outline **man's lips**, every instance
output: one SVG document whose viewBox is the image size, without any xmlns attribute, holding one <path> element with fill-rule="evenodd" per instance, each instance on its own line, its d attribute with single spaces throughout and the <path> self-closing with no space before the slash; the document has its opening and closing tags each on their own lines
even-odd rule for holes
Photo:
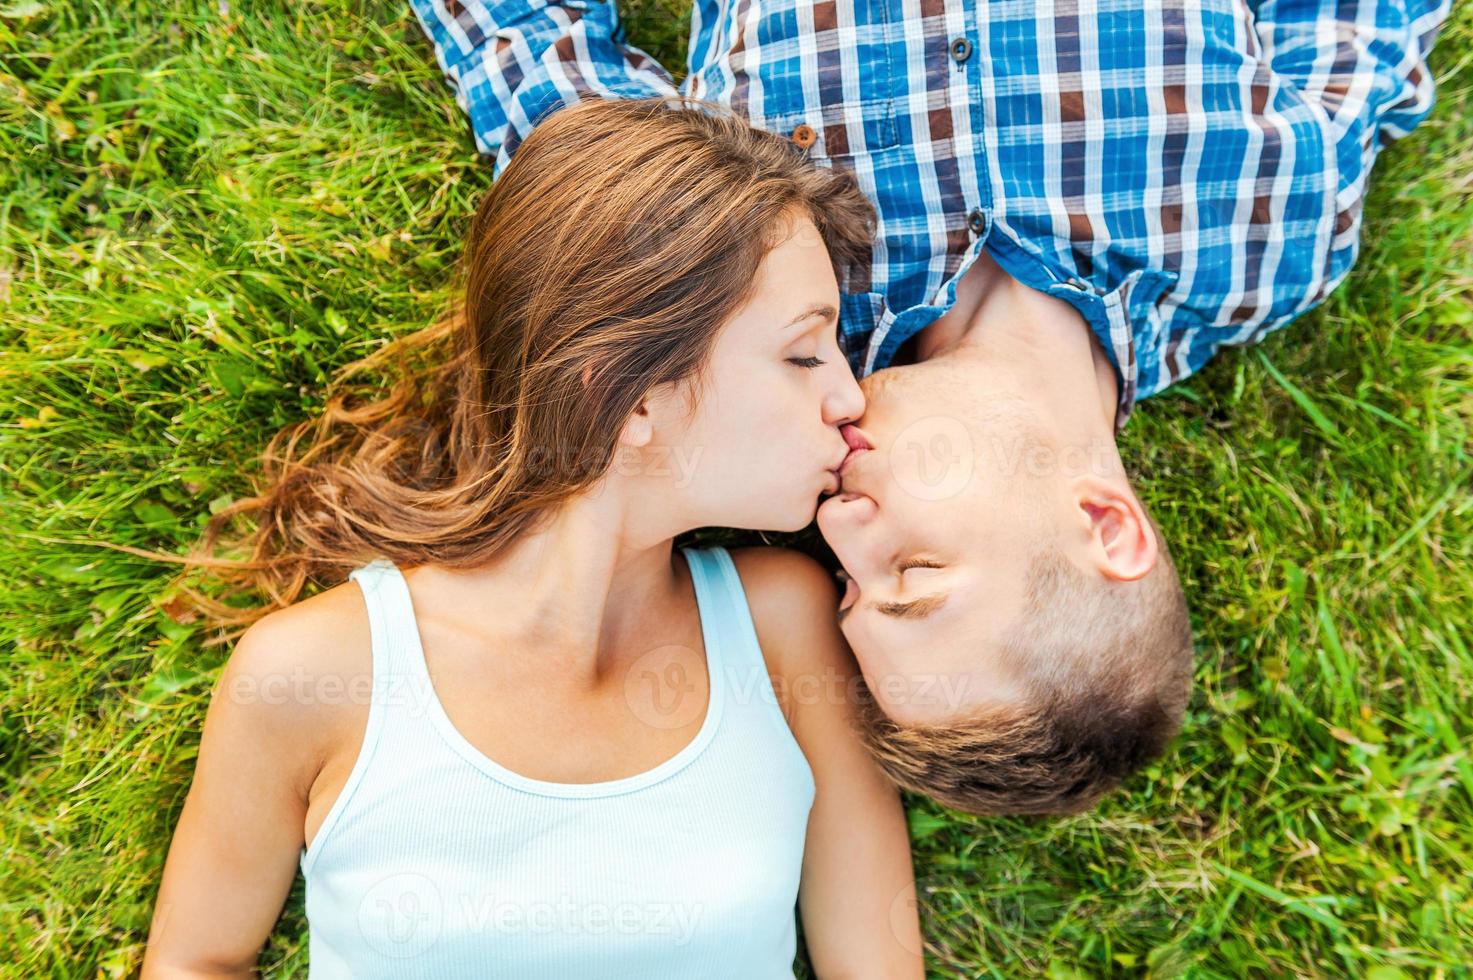
<svg viewBox="0 0 1473 980">
<path fill-rule="evenodd" d="M 857 427 L 846 423 L 839 428 L 848 449 L 844 457 L 834 466 L 829 468 L 828 472 L 833 478 L 831 486 L 824 491 L 827 496 L 839 493 L 842 488 L 842 474 L 845 468 L 856 455 L 873 448 L 872 443 Z"/>
<path fill-rule="evenodd" d="M 835 472 L 842 477 L 845 468 L 854 457 L 862 452 L 870 450 L 874 447 L 865 435 L 856 427 L 850 424 L 846 424 L 840 427 L 840 432 L 849 448 L 848 452 L 838 467 Z"/>
</svg>

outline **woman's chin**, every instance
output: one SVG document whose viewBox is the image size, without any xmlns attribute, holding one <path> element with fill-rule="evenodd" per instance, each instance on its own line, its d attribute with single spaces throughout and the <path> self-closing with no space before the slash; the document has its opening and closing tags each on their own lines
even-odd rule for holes
<svg viewBox="0 0 1473 980">
<path fill-rule="evenodd" d="M 770 517 L 770 522 L 764 525 L 763 529 L 776 532 L 795 532 L 803 530 L 813 522 L 820 502 L 815 496 L 794 501 L 791 506 L 784 508 L 782 513 L 775 511 Z"/>
<path fill-rule="evenodd" d="M 818 505 L 818 500 L 810 500 L 805 507 L 795 510 L 788 521 L 781 527 L 774 528 L 774 530 L 786 532 L 795 532 L 800 531 L 809 526 L 815 518 Z"/>
<path fill-rule="evenodd" d="M 716 513 L 709 515 L 714 519 L 706 521 L 708 526 L 719 526 L 780 533 L 788 533 L 802 531 L 813 523 L 820 507 L 820 489 L 810 494 L 794 494 L 790 486 L 784 500 L 774 493 L 767 496 L 767 506 L 755 511 L 750 510 L 739 519 L 731 516 L 722 521 Z"/>
</svg>

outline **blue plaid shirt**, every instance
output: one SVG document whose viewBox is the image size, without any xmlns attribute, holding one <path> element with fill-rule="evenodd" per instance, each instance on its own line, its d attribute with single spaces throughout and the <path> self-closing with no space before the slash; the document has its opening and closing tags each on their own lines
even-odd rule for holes
<svg viewBox="0 0 1473 980">
<path fill-rule="evenodd" d="M 982 245 L 1019 281 L 1074 303 L 1111 355 L 1121 384 L 1117 423 L 1122 426 L 1135 402 L 1196 371 L 1220 346 L 1252 343 L 1320 302 L 1346 276 L 1357 254 L 1361 209 L 1374 156 L 1383 145 L 1413 128 L 1431 109 L 1434 81 L 1424 61 L 1450 0 L 827 0 L 695 0 L 683 82 L 626 40 L 613 0 L 410 0 L 496 175 L 543 114 L 576 99 L 688 94 L 730 105 L 756 126 L 792 136 L 817 165 L 850 168 L 879 213 L 872 259 L 841 282 L 841 331 L 857 376 L 892 364 L 901 345 L 952 306 L 956 283 Z"/>
</svg>

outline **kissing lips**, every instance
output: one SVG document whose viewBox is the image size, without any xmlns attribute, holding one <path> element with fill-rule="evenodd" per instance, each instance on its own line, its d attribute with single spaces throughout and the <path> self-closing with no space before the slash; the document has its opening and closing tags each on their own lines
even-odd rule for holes
<svg viewBox="0 0 1473 980">
<path fill-rule="evenodd" d="M 865 435 L 855 426 L 851 424 L 845 424 L 840 427 L 840 432 L 849 448 L 848 452 L 836 471 L 841 477 L 845 468 L 855 456 L 862 452 L 870 450 L 874 447 Z"/>
</svg>

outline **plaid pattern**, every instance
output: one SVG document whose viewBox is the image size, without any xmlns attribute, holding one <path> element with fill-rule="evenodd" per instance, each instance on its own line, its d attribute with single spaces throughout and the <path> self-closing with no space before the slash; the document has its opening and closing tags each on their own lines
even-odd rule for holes
<svg viewBox="0 0 1473 980">
<path fill-rule="evenodd" d="M 1317 304 L 1345 277 L 1357 255 L 1362 204 L 1373 159 L 1382 145 L 1414 128 L 1431 109 L 1434 83 L 1424 59 L 1449 9 L 1449 0 L 819 0 L 695 0 L 685 78 L 680 85 L 648 54 L 626 43 L 613 0 L 410 0 L 496 174 L 542 114 L 578 98 L 691 94 L 732 106 L 755 125 L 786 135 L 805 122 L 818 136 L 807 151 L 817 165 L 848 167 L 877 208 L 881 222 L 870 262 L 847 273 L 840 325 L 852 367 L 861 376 L 890 364 L 901 344 L 952 306 L 957 282 L 982 244 L 1016 279 L 1074 303 L 1111 354 L 1121 380 L 1118 425 L 1137 401 L 1196 371 L 1220 346 L 1252 343 Z"/>
</svg>

